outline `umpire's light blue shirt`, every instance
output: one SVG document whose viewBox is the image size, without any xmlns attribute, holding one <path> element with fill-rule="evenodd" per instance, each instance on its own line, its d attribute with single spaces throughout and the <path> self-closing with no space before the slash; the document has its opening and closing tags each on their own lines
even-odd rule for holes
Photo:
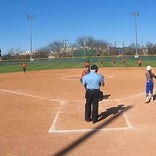
<svg viewBox="0 0 156 156">
<path fill-rule="evenodd" d="M 91 70 L 90 73 L 87 74 L 83 77 L 82 82 L 83 85 L 86 86 L 86 89 L 100 89 L 100 85 L 104 83 L 104 77 L 100 74 L 97 73 L 93 70 Z"/>
</svg>

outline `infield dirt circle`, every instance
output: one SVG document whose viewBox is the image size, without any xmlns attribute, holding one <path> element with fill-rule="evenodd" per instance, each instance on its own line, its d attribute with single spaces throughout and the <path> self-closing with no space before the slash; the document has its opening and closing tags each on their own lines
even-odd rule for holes
<svg viewBox="0 0 156 156">
<path fill-rule="evenodd" d="M 84 117 L 85 91 L 79 80 L 81 75 L 82 69 L 51 70 L 27 72 L 25 75 L 23 72 L 0 74 L 0 155 L 3 156 L 82 156 L 156 156 L 156 100 L 145 105 L 145 68 L 132 68 L 124 67 L 122 68 L 100 68 L 99 73 L 103 74 L 105 78 L 105 86 L 101 89 L 107 98 L 99 102 L 99 120 L 96 124 L 92 124 L 92 122 L 85 122 Z M 152 72 L 156 71 L 154 67 Z"/>
</svg>

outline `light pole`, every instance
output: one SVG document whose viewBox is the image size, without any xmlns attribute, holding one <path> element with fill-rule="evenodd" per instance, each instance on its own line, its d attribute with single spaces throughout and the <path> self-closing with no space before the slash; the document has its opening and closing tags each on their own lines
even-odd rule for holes
<svg viewBox="0 0 156 156">
<path fill-rule="evenodd" d="M 30 24 L 30 61 L 32 61 L 32 22 L 35 18 L 34 15 L 27 15 L 27 19 L 29 20 Z"/>
<path fill-rule="evenodd" d="M 83 41 L 83 48 L 84 56 L 82 57 L 85 57 L 85 49 L 86 43 L 84 39 Z"/>
<path fill-rule="evenodd" d="M 64 52 L 66 55 L 67 50 L 66 52 L 67 48 L 67 41 L 69 40 L 63 40 L 64 48 Z"/>
<path fill-rule="evenodd" d="M 123 49 L 122 52 L 124 56 L 124 41 L 123 43 Z"/>
<path fill-rule="evenodd" d="M 139 11 L 134 11 L 136 12 L 132 12 L 132 16 L 136 17 L 135 18 L 135 30 L 136 44 L 136 50 L 135 57 L 138 57 L 137 42 L 137 19 L 136 21 L 137 17 L 138 15 L 139 17 Z"/>
<path fill-rule="evenodd" d="M 1 49 L 0 50 L 0 62 L 2 60 Z"/>
</svg>

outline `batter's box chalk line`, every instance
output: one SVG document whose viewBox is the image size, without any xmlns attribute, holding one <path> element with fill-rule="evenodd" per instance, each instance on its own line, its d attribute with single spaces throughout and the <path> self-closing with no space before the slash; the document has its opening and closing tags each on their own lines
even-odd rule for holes
<svg viewBox="0 0 156 156">
<path fill-rule="evenodd" d="M 57 130 L 55 127 L 60 113 L 63 113 L 60 111 L 64 104 L 65 106 L 68 102 L 58 99 L 53 99 L 45 97 L 34 95 L 28 93 L 24 93 L 20 91 L 17 91 L 8 89 L 4 89 L 0 88 L 0 91 L 3 92 L 7 92 L 13 94 L 15 94 L 21 96 L 25 96 L 33 98 L 36 98 L 41 100 L 45 100 L 58 102 L 59 106 L 59 108 L 55 116 L 54 120 L 53 120 L 48 132 L 51 133 L 67 133 L 80 132 L 84 132 L 91 131 L 94 129 L 83 129 L 67 130 Z M 120 130 L 131 129 L 133 128 L 130 122 L 127 117 L 127 115 L 123 112 L 122 114 L 127 126 L 125 127 L 110 128 L 106 128 L 100 129 L 100 131 L 113 130 Z M 121 104 L 121 100 L 119 99 L 108 99 L 104 101 L 115 101 L 119 104 Z M 145 93 L 141 93 L 127 97 L 128 99 L 136 97 Z M 83 102 L 84 104 L 84 101 L 75 101 L 78 102 Z"/>
<path fill-rule="evenodd" d="M 60 111 L 62 106 L 63 106 L 63 100 L 61 105 L 60 105 L 56 114 L 49 129 L 48 133 L 74 133 L 87 132 L 95 130 L 93 129 L 69 129 L 71 130 L 67 129 L 56 129 L 56 125 L 59 117 L 59 114 L 63 113 L 62 112 Z M 97 130 L 100 131 L 113 131 L 124 130 L 128 130 L 133 129 L 133 128 L 128 118 L 126 113 L 124 111 L 126 108 L 125 109 L 118 111 L 119 112 L 115 115 L 119 115 L 119 113 L 122 113 L 122 116 L 125 122 L 126 126 L 124 127 L 106 128 L 102 128 Z M 119 106 L 121 103 L 120 99 L 112 99 L 110 100 L 106 100 L 110 102 L 114 101 L 112 102 L 117 102 Z M 75 101 L 77 104 L 78 102 L 82 103 L 82 101 Z M 72 103 L 74 103 L 73 101 Z M 64 111 L 63 114 L 64 113 L 65 113 Z"/>
</svg>

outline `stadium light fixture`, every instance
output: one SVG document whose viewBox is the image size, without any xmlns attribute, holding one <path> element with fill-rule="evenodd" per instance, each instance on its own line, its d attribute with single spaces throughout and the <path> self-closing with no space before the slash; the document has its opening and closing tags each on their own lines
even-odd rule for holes
<svg viewBox="0 0 156 156">
<path fill-rule="evenodd" d="M 29 20 L 30 26 L 30 61 L 32 61 L 32 22 L 35 18 L 34 15 L 27 15 L 27 20 Z"/>
<path fill-rule="evenodd" d="M 137 31 L 137 16 L 139 16 L 139 11 L 134 11 L 136 12 L 132 12 L 132 16 L 134 16 L 135 22 L 135 34 L 136 44 L 136 48 L 135 57 L 138 57 L 138 53 L 137 42 L 137 36 L 138 38 Z"/>
</svg>

